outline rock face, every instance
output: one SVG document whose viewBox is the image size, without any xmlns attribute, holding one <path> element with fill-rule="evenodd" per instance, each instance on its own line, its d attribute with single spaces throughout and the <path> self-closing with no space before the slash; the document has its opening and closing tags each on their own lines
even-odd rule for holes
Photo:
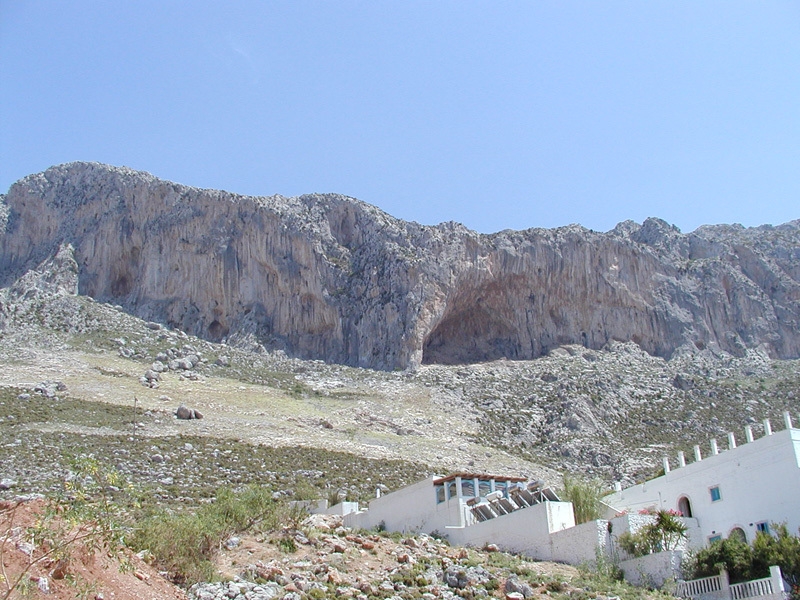
<svg viewBox="0 0 800 600">
<path fill-rule="evenodd" d="M 69 163 L 19 180 L 0 201 L 0 286 L 11 286 L 25 273 L 45 264 L 67 265 L 68 276 L 45 282 L 63 289 L 70 286 L 77 267 L 77 290 L 82 294 L 123 306 L 129 312 L 215 341 L 285 350 L 296 356 L 380 369 L 403 369 L 426 363 L 469 363 L 501 358 L 532 359 L 566 343 L 597 349 L 612 341 L 633 341 L 652 354 L 669 358 L 678 348 L 723 350 L 738 355 L 759 345 L 774 358 L 800 357 L 800 220 L 775 227 L 708 226 L 686 235 L 659 219 L 622 223 L 606 234 L 575 226 L 480 235 L 452 222 L 430 227 L 398 220 L 365 203 L 339 195 L 249 197 L 168 183 L 145 173 L 97 164 Z"/>
</svg>

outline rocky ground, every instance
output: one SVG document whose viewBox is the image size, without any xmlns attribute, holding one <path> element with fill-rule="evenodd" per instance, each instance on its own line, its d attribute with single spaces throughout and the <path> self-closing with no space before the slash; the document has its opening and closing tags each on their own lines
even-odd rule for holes
<svg viewBox="0 0 800 600">
<path fill-rule="evenodd" d="M 0 593 L 17 584 L 11 597 L 86 598 L 97 600 L 184 600 L 301 600 L 327 598 L 353 598 L 358 600 L 436 598 L 504 598 L 511 600 L 541 597 L 588 600 L 640 600 L 668 597 L 664 594 L 633 588 L 606 575 L 559 564 L 531 561 L 499 551 L 493 545 L 480 549 L 453 548 L 444 540 L 425 535 L 409 536 L 379 532 L 354 531 L 342 526 L 341 517 L 313 515 L 273 531 L 232 536 L 221 545 L 214 562 L 220 581 L 197 583 L 185 590 L 171 583 L 153 566 L 149 552 L 112 551 L 80 542 L 70 546 L 68 553 L 47 556 L 48 545 L 34 543 L 30 533 L 47 510 L 43 501 L 33 500 L 19 504 L 7 501 L 0 504 L 0 557 L 3 566 Z"/>
<path fill-rule="evenodd" d="M 15 286 L 1 291 L 0 385 L 8 388 L 7 414 L 0 413 L 0 426 L 13 434 L 3 446 L 8 457 L 0 476 L 26 482 L 45 480 L 54 463 L 44 458 L 54 440 L 86 439 L 105 447 L 109 439 L 132 439 L 137 443 L 121 442 L 114 453 L 134 452 L 150 465 L 150 456 L 160 454 L 159 442 L 145 443 L 152 438 L 181 447 L 181 435 L 235 441 L 261 448 L 317 448 L 378 461 L 398 460 L 416 465 L 405 475 L 468 469 L 543 478 L 556 485 L 564 469 L 603 479 L 631 483 L 657 471 L 663 455 L 673 456 L 753 423 L 757 433 L 765 417 L 779 428 L 784 410 L 800 416 L 800 361 L 773 361 L 762 351 L 750 350 L 737 357 L 709 350 L 677 354 L 669 361 L 648 355 L 633 343 L 610 343 L 601 351 L 566 345 L 535 361 L 506 361 L 456 366 L 426 365 L 412 371 L 384 372 L 289 358 L 281 352 L 253 352 L 209 342 L 129 316 L 118 308 L 67 292 L 45 272 L 24 276 Z M 186 469 L 180 465 L 181 452 L 171 452 L 157 472 L 158 480 L 181 479 Z M 108 418 L 87 422 L 80 409 L 73 418 L 70 402 L 96 402 Z M 184 420 L 174 417 L 180 404 L 200 413 L 203 419 Z M 204 458 L 194 461 L 196 471 L 211 462 Z M 17 447 L 33 449 L 11 460 Z M 61 389 L 49 389 L 46 382 L 61 382 Z M 21 423 L 10 410 L 25 412 Z"/>
<path fill-rule="evenodd" d="M 234 538 L 218 556 L 217 567 L 232 583 L 202 584 L 190 588 L 190 594 L 200 600 L 230 597 L 231 588 L 238 589 L 242 599 L 249 590 L 254 598 L 299 597 L 304 594 L 313 596 L 313 589 L 324 597 L 359 598 L 382 597 L 429 597 L 444 598 L 494 596 L 502 592 L 520 593 L 527 598 L 556 591 L 575 593 L 579 588 L 580 573 L 576 568 L 560 564 L 528 561 L 500 552 L 496 548 L 470 549 L 449 546 L 446 541 L 425 535 L 406 536 L 372 532 L 355 532 L 342 526 L 340 517 L 316 515 L 305 520 L 298 530 L 285 530 L 272 540 L 256 537 Z M 280 541 L 288 539 L 294 541 L 288 553 Z"/>
<path fill-rule="evenodd" d="M 234 440 L 265 447 L 307 447 L 342 452 L 375 460 L 398 460 L 416 463 L 422 473 L 469 469 L 544 478 L 556 485 L 564 468 L 609 481 L 633 482 L 656 471 L 663 455 L 672 456 L 732 431 L 741 433 L 744 424 L 755 424 L 757 435 L 764 417 L 780 428 L 784 409 L 800 416 L 800 362 L 771 360 L 761 351 L 748 351 L 741 357 L 707 351 L 665 360 L 648 355 L 633 344 L 612 343 L 599 352 L 569 345 L 535 361 L 507 361 L 457 366 L 428 365 L 408 372 L 383 372 L 291 359 L 280 353 L 256 353 L 212 343 L 133 318 L 113 307 L 76 296 L 58 295 L 17 307 L 17 312 L 0 337 L 0 384 L 58 406 L 62 400 L 99 402 L 118 411 L 115 417 L 87 428 L 86 424 L 28 415 L 24 424 L 11 422 L 0 413 L 0 426 L 13 426 L 15 440 L 31 445 L 56 436 L 94 435 L 97 440 L 116 432 L 140 439 L 197 436 Z M 180 404 L 200 412 L 204 419 L 183 421 L 173 415 Z M 47 381 L 61 381 L 66 388 L 47 394 L 34 388 Z M 135 411 L 137 430 L 131 424 Z"/>
</svg>

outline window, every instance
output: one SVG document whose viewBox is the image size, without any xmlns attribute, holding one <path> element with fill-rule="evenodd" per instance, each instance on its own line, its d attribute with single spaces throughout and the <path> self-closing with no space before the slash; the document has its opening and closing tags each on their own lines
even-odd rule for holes
<svg viewBox="0 0 800 600">
<path fill-rule="evenodd" d="M 474 481 L 470 479 L 462 480 L 461 485 L 462 497 L 475 497 L 475 490 Z"/>
<path fill-rule="evenodd" d="M 739 527 L 734 527 L 728 535 L 728 539 L 737 540 L 743 543 L 747 543 L 746 535 L 743 529 Z"/>
<path fill-rule="evenodd" d="M 710 493 L 711 501 L 714 502 L 721 500 L 721 495 L 719 486 L 715 486 L 710 488 Z"/>
<path fill-rule="evenodd" d="M 486 497 L 491 491 L 491 481 L 481 480 L 479 482 L 479 497 Z"/>
<path fill-rule="evenodd" d="M 689 517 L 689 518 L 693 517 L 692 511 L 691 504 L 689 500 L 685 495 L 679 499 L 678 504 L 678 509 L 684 517 Z"/>
<path fill-rule="evenodd" d="M 435 488 L 436 498 L 437 503 L 443 503 L 445 500 L 445 490 L 443 485 L 436 485 Z"/>
<path fill-rule="evenodd" d="M 711 543 L 721 541 L 721 535 L 713 535 L 708 538 L 710 544 Z"/>
<path fill-rule="evenodd" d="M 766 522 L 762 522 L 756 523 L 756 528 L 757 532 L 762 532 L 768 534 L 770 533 L 770 530 L 768 522 L 764 521 Z"/>
</svg>

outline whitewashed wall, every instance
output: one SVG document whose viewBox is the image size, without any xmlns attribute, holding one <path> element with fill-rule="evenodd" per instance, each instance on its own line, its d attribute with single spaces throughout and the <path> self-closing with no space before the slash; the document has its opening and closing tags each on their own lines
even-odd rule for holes
<svg viewBox="0 0 800 600">
<path fill-rule="evenodd" d="M 409 532 L 423 532 L 430 533 L 437 530 L 443 532 L 448 525 L 460 523 L 461 512 L 457 498 L 441 504 L 436 503 L 433 478 L 429 478 L 373 500 L 369 504 L 369 510 L 345 515 L 344 524 L 348 527 L 368 529 L 376 528 L 382 523 L 388 531 Z"/>
<path fill-rule="evenodd" d="M 575 526 L 572 504 L 568 502 L 544 502 L 531 507 L 522 509 L 509 514 L 463 528 L 450 528 L 445 531 L 452 544 L 480 547 L 490 543 L 496 544 L 504 551 L 521 553 L 540 560 L 552 560 L 550 533 Z"/>
<path fill-rule="evenodd" d="M 312 511 L 320 514 L 337 515 L 347 515 L 359 511 L 359 506 L 358 502 L 349 502 L 341 502 L 332 506 Z"/>
<path fill-rule="evenodd" d="M 749 540 L 754 539 L 758 522 L 787 522 L 790 531 L 796 532 L 800 524 L 800 428 L 783 430 L 747 443 L 743 443 L 731 450 L 721 450 L 727 444 L 722 440 L 719 454 L 706 456 L 698 462 L 691 462 L 684 467 L 674 468 L 663 476 L 613 494 L 605 498 L 606 502 L 619 510 L 625 509 L 634 512 L 647 507 L 677 509 L 679 499 L 685 495 L 691 503 L 693 516 L 697 519 L 701 540 L 693 540 L 694 545 L 704 545 L 711 536 L 720 535 L 726 538 L 734 527 L 741 527 Z M 710 488 L 719 486 L 721 499 L 712 502 Z M 708 454 L 710 447 L 703 450 Z"/>
<path fill-rule="evenodd" d="M 669 580 L 675 581 L 680 578 L 683 553 L 679 551 L 670 551 L 651 554 L 620 562 L 618 566 L 623 571 L 625 580 L 634 585 L 641 586 L 660 588 Z"/>
<path fill-rule="evenodd" d="M 597 552 L 605 553 L 608 540 L 608 521 L 602 520 L 597 520 L 581 524 L 574 527 L 555 532 L 551 534 L 552 556 L 551 560 L 576 565 L 596 565 Z"/>
</svg>

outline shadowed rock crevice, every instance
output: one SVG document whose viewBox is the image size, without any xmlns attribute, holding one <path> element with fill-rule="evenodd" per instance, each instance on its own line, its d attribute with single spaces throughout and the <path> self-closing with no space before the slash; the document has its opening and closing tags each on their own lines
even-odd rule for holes
<svg viewBox="0 0 800 600">
<path fill-rule="evenodd" d="M 540 354 L 539 349 L 532 349 L 530 343 L 524 344 L 519 326 L 518 304 L 526 302 L 525 294 L 530 289 L 522 278 L 514 277 L 501 280 L 495 280 L 475 288 L 466 288 L 454 294 L 444 317 L 427 338 L 424 345 L 422 363 L 427 364 L 465 364 L 495 360 L 500 358 L 515 359 L 529 358 Z"/>
</svg>

